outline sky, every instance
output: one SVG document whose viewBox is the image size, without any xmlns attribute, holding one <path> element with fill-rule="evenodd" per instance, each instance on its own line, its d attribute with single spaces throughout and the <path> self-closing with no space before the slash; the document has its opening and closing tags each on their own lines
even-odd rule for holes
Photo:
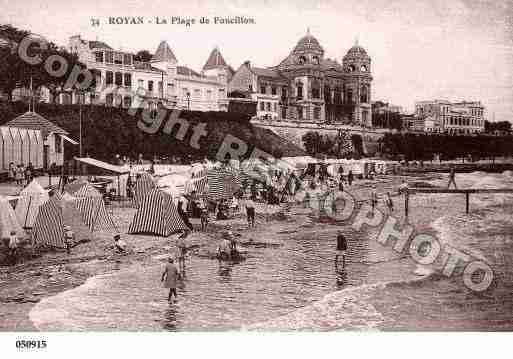
<svg viewBox="0 0 513 359">
<path fill-rule="evenodd" d="M 70 36 L 80 34 L 84 39 L 105 41 L 114 48 L 133 52 L 144 49 L 154 52 L 161 40 L 167 40 L 180 63 L 200 71 L 213 47 L 218 46 L 227 62 L 236 69 L 246 60 L 259 67 L 275 66 L 287 56 L 308 28 L 324 48 L 326 57 L 335 58 L 340 62 L 357 38 L 372 59 L 372 99 L 387 101 L 413 111 L 415 101 L 436 99 L 481 101 L 486 107 L 485 119 L 499 121 L 504 120 L 513 121 L 513 1 L 475 0 L 274 0 L 225 0 L 221 1 L 193 0 L 119 0 L 107 2 L 98 0 L 26 0 L 20 1 L 0 0 L 0 24 L 7 23 L 42 35 L 60 45 L 66 45 Z M 155 24 L 156 16 L 169 18 L 175 16 L 186 18 L 242 16 L 255 19 L 255 24 L 237 25 L 194 24 L 189 27 L 177 24 Z M 153 19 L 152 24 L 136 25 L 108 25 L 108 17 L 144 16 L 146 22 Z M 100 26 L 91 26 L 91 18 L 100 19 Z"/>
</svg>

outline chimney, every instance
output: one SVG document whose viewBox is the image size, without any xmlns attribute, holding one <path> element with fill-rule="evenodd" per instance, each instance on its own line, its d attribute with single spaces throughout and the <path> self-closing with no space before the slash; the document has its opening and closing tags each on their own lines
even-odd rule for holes
<svg viewBox="0 0 513 359">
<path fill-rule="evenodd" d="M 249 60 L 248 60 L 244 62 L 244 66 L 245 65 L 250 68 L 251 66 L 251 64 Z"/>
</svg>

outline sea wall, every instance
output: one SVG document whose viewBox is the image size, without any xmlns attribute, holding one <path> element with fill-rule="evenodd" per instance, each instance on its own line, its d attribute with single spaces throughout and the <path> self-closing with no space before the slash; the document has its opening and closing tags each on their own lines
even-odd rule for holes
<svg viewBox="0 0 513 359">
<path fill-rule="evenodd" d="M 312 130 L 324 135 L 336 136 L 339 130 L 347 131 L 351 134 L 356 134 L 361 135 L 363 142 L 363 150 L 368 155 L 374 155 L 378 149 L 378 141 L 388 131 L 380 129 L 367 129 L 362 127 L 343 125 L 321 125 L 313 123 L 303 123 L 283 121 L 278 122 L 274 121 L 267 121 L 258 120 L 250 122 L 255 126 L 268 129 L 298 146 L 304 149 L 304 145 L 301 137 Z"/>
</svg>

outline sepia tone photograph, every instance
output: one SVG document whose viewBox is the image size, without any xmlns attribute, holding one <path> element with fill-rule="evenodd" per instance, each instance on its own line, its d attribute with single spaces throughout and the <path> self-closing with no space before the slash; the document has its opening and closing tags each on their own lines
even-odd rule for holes
<svg viewBox="0 0 513 359">
<path fill-rule="evenodd" d="M 22 333 L 71 332 L 380 332 L 512 332 L 513 320 L 513 2 L 484 0 L 404 0 L 148 1 L 48 0 L 0 1 L 0 332 L 18 334 L 11 344 L 19 350 L 46 348 L 44 336 L 23 337 Z"/>
</svg>

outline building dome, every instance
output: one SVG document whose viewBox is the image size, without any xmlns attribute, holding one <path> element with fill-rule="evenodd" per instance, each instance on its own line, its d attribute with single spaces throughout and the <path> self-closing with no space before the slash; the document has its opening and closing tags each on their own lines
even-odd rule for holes
<svg viewBox="0 0 513 359">
<path fill-rule="evenodd" d="M 365 49 L 358 44 L 358 41 L 356 41 L 353 47 L 350 48 L 347 53 L 344 57 L 355 58 L 369 58 L 369 57 Z"/>
<path fill-rule="evenodd" d="M 311 51 L 320 52 L 324 52 L 323 49 L 316 38 L 312 35 L 311 35 L 309 29 L 307 33 L 307 34 L 299 40 L 297 44 L 294 49 L 294 52 L 313 52 Z"/>
</svg>

